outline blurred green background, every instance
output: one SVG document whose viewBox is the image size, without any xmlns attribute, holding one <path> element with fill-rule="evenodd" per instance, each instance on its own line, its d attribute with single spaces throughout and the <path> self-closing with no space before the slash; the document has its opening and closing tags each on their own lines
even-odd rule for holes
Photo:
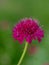
<svg viewBox="0 0 49 65">
<path fill-rule="evenodd" d="M 28 46 L 27 52 L 23 60 L 21 65 L 43 65 L 49 63 L 49 0 L 0 0 L 0 65 L 17 65 L 18 62 L 23 51 L 23 49 L 25 44 L 24 42 L 21 46 L 18 42 L 18 41 L 15 42 L 12 37 L 12 29 L 15 24 L 16 23 L 23 18 L 28 17 L 32 17 L 34 19 L 40 20 L 39 21 L 40 24 L 44 30 L 44 38 L 43 38 L 41 43 L 39 44 L 37 40 L 32 42 L 32 44 Z"/>
</svg>

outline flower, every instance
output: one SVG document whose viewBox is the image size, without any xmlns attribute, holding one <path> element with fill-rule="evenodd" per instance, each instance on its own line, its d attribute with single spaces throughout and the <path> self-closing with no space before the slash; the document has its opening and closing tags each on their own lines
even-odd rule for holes
<svg viewBox="0 0 49 65">
<path fill-rule="evenodd" d="M 44 32 L 40 26 L 39 27 L 38 20 L 36 23 L 36 20 L 31 19 L 33 18 L 24 18 L 26 19 L 22 19 L 19 23 L 18 21 L 18 25 L 17 23 L 13 28 L 13 37 L 16 41 L 17 40 L 22 44 L 25 39 L 29 44 L 30 42 L 31 44 L 32 40 L 36 40 L 37 39 L 40 43 L 41 41 L 44 36 Z"/>
<path fill-rule="evenodd" d="M 49 63 L 44 63 L 46 64 L 42 64 L 45 65 L 49 65 Z"/>
<path fill-rule="evenodd" d="M 1 21 L 0 24 L 0 28 L 3 30 L 8 30 L 9 29 L 9 25 L 8 21 Z"/>
<path fill-rule="evenodd" d="M 28 54 L 30 55 L 34 54 L 38 51 L 39 47 L 35 45 L 31 46 L 28 48 Z"/>
</svg>

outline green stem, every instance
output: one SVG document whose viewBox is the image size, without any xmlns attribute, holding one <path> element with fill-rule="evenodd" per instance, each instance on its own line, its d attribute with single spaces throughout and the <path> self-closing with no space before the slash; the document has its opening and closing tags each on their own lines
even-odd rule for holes
<svg viewBox="0 0 49 65">
<path fill-rule="evenodd" d="M 20 65 L 24 57 L 27 50 L 28 44 L 27 42 L 26 42 L 23 52 L 17 65 Z"/>
</svg>

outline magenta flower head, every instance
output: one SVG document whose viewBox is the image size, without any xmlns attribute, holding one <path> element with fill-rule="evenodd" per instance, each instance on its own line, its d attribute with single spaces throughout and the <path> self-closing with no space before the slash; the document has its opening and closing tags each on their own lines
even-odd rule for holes
<svg viewBox="0 0 49 65">
<path fill-rule="evenodd" d="M 13 31 L 13 37 L 14 39 L 19 41 L 21 45 L 25 39 L 26 41 L 26 43 L 21 57 L 20 58 L 20 59 L 17 65 L 20 65 L 25 55 L 28 45 L 28 43 L 31 43 L 33 39 L 34 40 L 38 40 L 40 43 L 41 41 L 44 36 L 44 32 L 40 26 L 39 25 L 37 20 L 33 20 L 32 18 L 26 18 L 21 20 L 19 21 L 21 22 L 19 22 L 14 26 Z"/>
<path fill-rule="evenodd" d="M 19 41 L 20 43 L 21 45 L 25 39 L 28 43 L 31 43 L 33 39 L 34 40 L 38 40 L 40 43 L 41 41 L 44 36 L 44 32 L 40 26 L 39 25 L 37 20 L 33 20 L 32 18 L 26 18 L 21 20 L 19 21 L 21 22 L 17 22 L 19 23 L 15 25 L 13 29 L 13 37 L 14 39 Z"/>
</svg>

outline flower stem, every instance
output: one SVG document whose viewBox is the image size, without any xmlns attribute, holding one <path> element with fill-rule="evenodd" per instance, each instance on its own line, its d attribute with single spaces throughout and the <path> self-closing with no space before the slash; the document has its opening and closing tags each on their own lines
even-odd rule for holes
<svg viewBox="0 0 49 65">
<path fill-rule="evenodd" d="M 28 44 L 27 42 L 26 42 L 23 52 L 17 65 L 20 65 L 24 57 L 27 50 Z"/>
</svg>

